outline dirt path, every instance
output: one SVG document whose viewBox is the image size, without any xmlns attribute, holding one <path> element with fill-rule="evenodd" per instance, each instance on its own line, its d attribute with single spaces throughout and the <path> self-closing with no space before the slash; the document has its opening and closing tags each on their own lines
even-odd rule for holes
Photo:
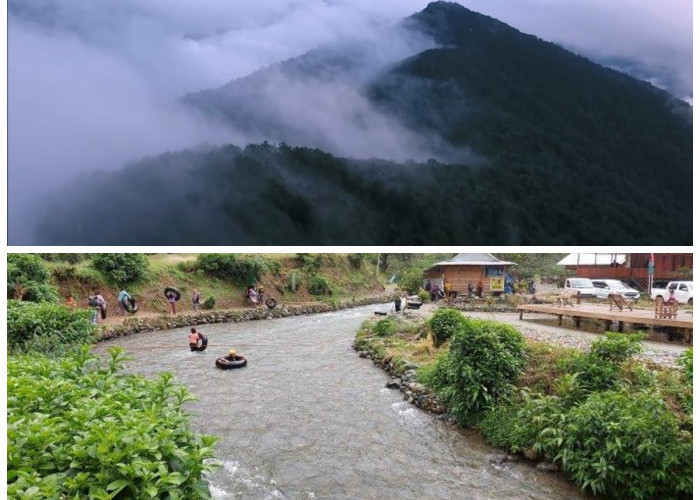
<svg viewBox="0 0 700 500">
<path fill-rule="evenodd" d="M 116 309 L 108 311 L 108 316 L 105 320 L 100 319 L 99 325 L 113 326 L 118 325 L 130 318 L 148 318 L 165 316 L 169 316 L 175 317 L 187 314 L 188 315 L 194 312 L 191 303 L 181 301 L 176 306 L 177 315 L 173 315 L 166 313 L 162 313 L 151 311 L 140 311 L 133 315 L 127 314 L 122 316 L 117 313 Z M 200 306 L 199 311 L 210 313 L 247 310 L 253 309 L 253 306 L 246 306 L 242 307 L 226 308 L 224 309 L 220 308 L 209 310 L 203 310 Z M 285 305 L 300 305 L 317 303 L 319 301 L 298 302 L 280 302 L 277 307 L 282 307 Z M 390 295 L 394 293 L 396 289 L 396 284 L 387 284 L 382 295 Z M 377 294 L 366 294 L 356 297 L 361 298 L 371 297 Z M 264 308 L 263 304 L 256 307 Z"/>
</svg>

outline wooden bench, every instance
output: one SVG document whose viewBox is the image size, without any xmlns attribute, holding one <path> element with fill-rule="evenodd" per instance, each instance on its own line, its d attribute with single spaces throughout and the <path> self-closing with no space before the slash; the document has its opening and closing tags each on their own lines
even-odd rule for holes
<svg viewBox="0 0 700 500">
<path fill-rule="evenodd" d="M 676 318 L 677 314 L 678 305 L 676 301 L 670 302 L 665 302 L 662 297 L 658 296 L 655 300 L 655 318 L 666 319 L 672 319 Z"/>
<path fill-rule="evenodd" d="M 610 305 L 610 310 L 612 310 L 613 306 L 617 306 L 621 312 L 624 308 L 628 308 L 631 312 L 633 309 L 633 301 L 628 301 L 620 294 L 614 293 L 610 293 L 608 298 Z"/>
</svg>

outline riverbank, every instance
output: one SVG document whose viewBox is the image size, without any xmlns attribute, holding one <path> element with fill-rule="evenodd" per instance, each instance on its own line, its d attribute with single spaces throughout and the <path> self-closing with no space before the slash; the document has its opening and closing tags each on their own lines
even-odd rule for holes
<svg viewBox="0 0 700 500">
<path fill-rule="evenodd" d="M 423 309 L 367 319 L 357 333 L 353 346 L 361 358 L 369 358 L 392 377 L 385 385 L 400 390 L 406 401 L 459 426 L 475 429 L 492 445 L 506 451 L 497 461 L 511 461 L 512 453 L 538 463 L 537 469 L 555 473 L 559 468 L 585 491 L 622 499 L 639 484 L 645 485 L 637 497 L 641 499 L 664 497 L 687 498 L 692 487 L 692 350 L 684 349 L 672 368 L 639 356 L 642 350 L 639 335 L 619 334 L 597 335 L 587 349 L 571 348 L 528 338 L 511 325 L 489 318 L 466 317 L 456 310 L 440 309 L 430 318 L 437 305 Z M 605 460 L 609 476 L 600 476 L 595 464 Z M 644 463 L 647 476 L 638 478 L 639 463 Z M 446 341 L 436 348 L 436 338 Z M 608 428 L 608 433 L 600 434 L 600 428 Z"/>
<path fill-rule="evenodd" d="M 380 295 L 349 299 L 332 303 L 324 302 L 318 302 L 299 304 L 287 304 L 283 303 L 272 309 L 266 307 L 244 308 L 221 310 L 212 310 L 178 314 L 173 316 L 163 315 L 157 315 L 124 317 L 120 323 L 102 325 L 99 329 L 99 340 L 106 340 L 146 332 L 179 328 L 207 324 L 249 321 L 271 319 L 322 313 L 373 304 L 382 304 L 393 300 L 393 292 Z"/>
</svg>

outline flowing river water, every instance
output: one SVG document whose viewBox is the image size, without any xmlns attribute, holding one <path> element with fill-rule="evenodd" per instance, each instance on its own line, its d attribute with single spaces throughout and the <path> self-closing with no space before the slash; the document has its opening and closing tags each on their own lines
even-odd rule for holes
<svg viewBox="0 0 700 500">
<path fill-rule="evenodd" d="M 530 464 L 508 462 L 500 465 L 490 462 L 498 453 L 474 433 L 460 431 L 404 401 L 400 391 L 385 388 L 388 376 L 366 359 L 359 358 L 351 345 L 361 322 L 373 313 L 374 305 L 337 312 L 288 318 L 201 326 L 199 330 L 209 337 L 209 347 L 201 353 L 190 353 L 187 344 L 188 328 L 146 333 L 100 343 L 95 350 L 99 352 L 120 344 L 133 359 L 127 363 L 127 370 L 149 376 L 169 370 L 199 399 L 188 407 L 193 415 L 192 423 L 196 431 L 219 436 L 214 452 L 224 465 L 209 476 L 212 496 L 217 499 L 484 499 L 574 499 L 587 498 L 560 476 L 538 471 Z M 248 367 L 223 371 L 214 367 L 215 359 L 226 354 L 231 347 L 248 358 Z"/>
</svg>

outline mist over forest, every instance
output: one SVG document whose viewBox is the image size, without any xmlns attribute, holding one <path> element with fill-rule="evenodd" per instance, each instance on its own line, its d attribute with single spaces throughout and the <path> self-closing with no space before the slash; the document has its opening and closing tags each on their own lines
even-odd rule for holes
<svg viewBox="0 0 700 500">
<path fill-rule="evenodd" d="M 692 240 L 692 109 L 686 102 L 693 81 L 677 71 L 654 72 L 655 51 L 645 60 L 599 53 L 601 65 L 566 49 L 581 42 L 552 43 L 454 3 L 436 2 L 399 17 L 397 3 L 389 2 L 382 16 L 366 1 L 351 8 L 342 3 L 310 12 L 293 6 L 279 18 L 269 17 L 263 5 L 238 19 L 226 2 L 212 4 L 208 16 L 197 14 L 186 1 L 168 9 L 157 2 L 111 2 L 88 8 L 75 2 L 9 2 L 8 216 L 10 244 L 116 245 L 407 244 L 690 244 Z M 274 32 L 289 29 L 287 38 Z"/>
</svg>

